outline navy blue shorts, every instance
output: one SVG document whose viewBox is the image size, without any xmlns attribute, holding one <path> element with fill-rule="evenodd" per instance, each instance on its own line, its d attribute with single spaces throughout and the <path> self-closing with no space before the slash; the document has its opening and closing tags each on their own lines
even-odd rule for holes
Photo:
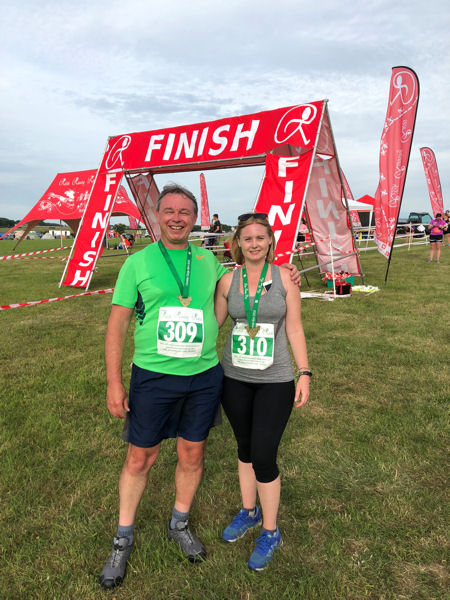
<svg viewBox="0 0 450 600">
<path fill-rule="evenodd" d="M 133 364 L 130 383 L 129 404 L 130 409 L 122 438 L 136 446 L 146 448 L 155 446 L 165 439 L 179 436 L 188 441 L 197 442 L 205 440 L 214 422 L 222 392 L 223 369 L 220 363 L 214 367 L 198 374 L 190 376 L 169 375 L 143 369 Z"/>
</svg>

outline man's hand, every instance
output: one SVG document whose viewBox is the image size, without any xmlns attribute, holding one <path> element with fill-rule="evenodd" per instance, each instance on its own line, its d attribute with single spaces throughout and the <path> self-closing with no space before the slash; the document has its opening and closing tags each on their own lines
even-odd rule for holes
<svg viewBox="0 0 450 600">
<path fill-rule="evenodd" d="M 290 272 L 290 276 L 293 283 L 299 287 L 301 286 L 301 277 L 299 272 L 296 266 L 290 263 L 285 263 L 281 265 L 280 266 L 289 270 Z"/>
<path fill-rule="evenodd" d="M 117 383 L 115 384 L 109 384 L 107 388 L 107 395 L 106 397 L 107 407 L 111 415 L 117 418 L 125 419 L 125 413 L 129 411 L 127 393 L 122 383 Z"/>
</svg>

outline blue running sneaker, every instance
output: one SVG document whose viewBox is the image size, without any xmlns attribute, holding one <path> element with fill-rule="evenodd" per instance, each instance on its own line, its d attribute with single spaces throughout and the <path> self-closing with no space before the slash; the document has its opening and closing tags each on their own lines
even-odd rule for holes
<svg viewBox="0 0 450 600">
<path fill-rule="evenodd" d="M 222 539 L 228 542 L 234 542 L 241 538 L 248 530 L 256 526 L 260 525 L 262 521 L 261 514 L 257 506 L 254 518 L 249 515 L 247 509 L 241 509 L 239 513 L 234 517 L 230 525 L 227 526 L 223 532 Z"/>
<path fill-rule="evenodd" d="M 272 559 L 275 549 L 282 545 L 282 539 L 278 527 L 273 534 L 266 530 L 257 538 L 255 543 L 256 545 L 254 550 L 248 562 L 248 567 L 253 570 L 258 571 L 263 570 Z"/>
</svg>

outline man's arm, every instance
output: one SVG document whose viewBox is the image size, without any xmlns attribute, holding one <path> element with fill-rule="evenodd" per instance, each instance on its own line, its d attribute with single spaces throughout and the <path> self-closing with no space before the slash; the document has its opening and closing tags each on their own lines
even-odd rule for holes
<svg viewBox="0 0 450 600">
<path fill-rule="evenodd" d="M 133 311 L 133 309 L 117 305 L 112 305 L 111 312 L 108 323 L 105 341 L 105 356 L 107 380 L 107 407 L 112 416 L 119 418 L 125 418 L 124 412 L 129 412 L 127 394 L 122 382 L 122 356 L 127 332 Z"/>
</svg>

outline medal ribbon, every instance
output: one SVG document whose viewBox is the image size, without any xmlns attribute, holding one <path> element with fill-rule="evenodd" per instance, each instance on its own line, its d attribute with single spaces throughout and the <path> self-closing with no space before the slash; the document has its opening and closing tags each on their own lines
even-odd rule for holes
<svg viewBox="0 0 450 600">
<path fill-rule="evenodd" d="M 190 280 L 190 276 L 192 259 L 192 250 L 190 244 L 188 244 L 185 278 L 184 285 L 180 278 L 173 262 L 163 243 L 159 239 L 158 245 L 165 260 L 168 265 L 179 288 L 181 296 L 184 299 L 188 298 Z"/>
<path fill-rule="evenodd" d="M 242 268 L 243 290 L 245 311 L 247 316 L 248 324 L 251 329 L 254 329 L 256 325 L 258 307 L 266 274 L 268 269 L 268 263 L 265 263 L 261 273 L 255 295 L 252 309 L 250 309 L 248 280 L 245 264 Z"/>
</svg>

